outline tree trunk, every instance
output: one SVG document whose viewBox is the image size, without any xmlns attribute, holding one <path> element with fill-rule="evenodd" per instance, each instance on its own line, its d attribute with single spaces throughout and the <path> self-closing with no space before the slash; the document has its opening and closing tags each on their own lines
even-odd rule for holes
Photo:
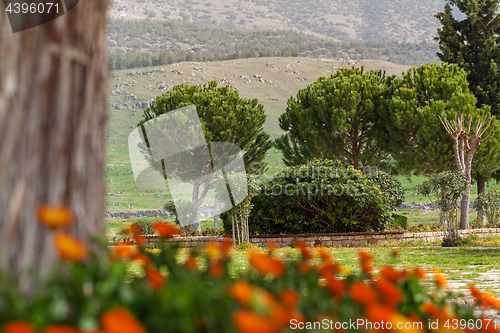
<svg viewBox="0 0 500 333">
<path fill-rule="evenodd" d="M 469 215 L 470 191 L 470 183 L 467 183 L 467 188 L 461 199 L 461 206 L 460 225 L 460 229 L 464 230 L 469 229 Z"/>
<path fill-rule="evenodd" d="M 91 234 L 101 234 L 105 233 L 104 210 L 104 173 L 105 143 L 104 132 L 107 115 L 107 85 L 108 71 L 106 17 L 108 2 L 100 0 L 86 0 L 81 2 L 67 14 L 40 26 L 12 34 L 4 7 L 0 5 L 0 251 L 0 265 L 17 275 L 24 289 L 28 290 L 31 284 L 26 269 L 33 268 L 44 274 L 49 271 L 55 258 L 51 233 L 37 222 L 35 213 L 38 206 L 44 204 L 64 204 L 74 211 L 74 224 L 68 231 L 86 242 Z"/>
<path fill-rule="evenodd" d="M 485 190 L 485 179 L 484 179 L 481 178 L 477 180 L 477 187 L 478 195 L 484 192 Z M 486 221 L 484 217 L 484 211 L 481 209 L 477 211 L 477 217 L 478 221 L 482 221 L 484 225 L 485 223 L 486 225 Z"/>
</svg>

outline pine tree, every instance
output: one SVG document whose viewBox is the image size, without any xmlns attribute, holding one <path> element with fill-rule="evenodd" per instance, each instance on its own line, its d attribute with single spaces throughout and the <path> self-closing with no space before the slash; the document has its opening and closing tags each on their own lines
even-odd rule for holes
<svg viewBox="0 0 500 333">
<path fill-rule="evenodd" d="M 490 105 L 492 114 L 500 117 L 500 72 L 498 67 L 500 63 L 500 41 L 499 37 L 500 27 L 500 17 L 497 13 L 500 1 L 496 0 L 447 0 L 443 12 L 435 14 L 443 26 L 438 29 L 438 36 L 434 39 L 438 41 L 441 52 L 436 54 L 442 61 L 457 64 L 466 71 L 470 89 L 477 99 L 477 106 Z M 475 173 L 474 177 L 478 184 L 478 193 L 484 192 L 485 182 L 493 177 L 498 179 L 500 176 L 495 171 L 488 167 L 486 172 Z M 453 17 L 452 10 L 454 6 L 466 17 L 461 21 Z M 500 146 L 495 146 L 493 151 L 500 150 Z M 497 141 L 489 142 L 490 146 Z M 494 163 L 499 168 L 500 163 Z"/>
</svg>

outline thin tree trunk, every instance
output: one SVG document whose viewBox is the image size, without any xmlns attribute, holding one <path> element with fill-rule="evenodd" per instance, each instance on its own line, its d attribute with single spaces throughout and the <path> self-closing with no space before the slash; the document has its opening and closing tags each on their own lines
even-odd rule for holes
<svg viewBox="0 0 500 333">
<path fill-rule="evenodd" d="M 464 230 L 469 229 L 469 215 L 470 191 L 470 183 L 467 183 L 467 188 L 461 199 L 461 206 L 460 225 L 460 229 Z"/>
<path fill-rule="evenodd" d="M 107 115 L 107 85 L 108 71 L 106 17 L 108 2 L 104 0 L 81 1 L 73 10 L 53 21 L 18 33 L 12 33 L 5 10 L 0 10 L 0 251 L 0 266 L 11 271 L 18 276 L 24 290 L 30 289 L 30 279 L 25 270 L 35 268 L 43 275 L 49 271 L 55 258 L 51 233 L 37 222 L 35 213 L 38 206 L 44 204 L 64 204 L 74 211 L 75 222 L 68 231 L 87 242 L 90 234 L 105 234 L 104 211 L 104 147 L 105 141 L 104 132 Z"/>
</svg>

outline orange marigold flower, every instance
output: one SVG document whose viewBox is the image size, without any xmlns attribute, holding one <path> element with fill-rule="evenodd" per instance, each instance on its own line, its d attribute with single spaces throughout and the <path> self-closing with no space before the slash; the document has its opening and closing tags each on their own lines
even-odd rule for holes
<svg viewBox="0 0 500 333">
<path fill-rule="evenodd" d="M 80 262 L 85 260 L 89 256 L 89 252 L 87 246 L 81 241 L 77 238 L 71 235 L 62 232 L 58 232 L 54 234 L 54 245 L 60 257 L 64 260 L 70 262 Z"/>
<path fill-rule="evenodd" d="M 483 292 L 481 291 L 472 284 L 471 284 L 468 286 L 472 296 L 479 302 L 482 302 Z"/>
<path fill-rule="evenodd" d="M 208 274 L 213 277 L 218 278 L 222 277 L 224 274 L 224 267 L 220 261 L 216 261 L 216 262 L 210 264 L 208 268 Z"/>
<path fill-rule="evenodd" d="M 125 232 L 130 235 L 131 234 L 135 242 L 138 246 L 142 247 L 146 245 L 146 239 L 142 234 L 142 230 L 141 226 L 138 223 L 134 223 L 129 226 L 124 228 Z"/>
<path fill-rule="evenodd" d="M 398 249 L 394 249 L 391 251 L 391 255 L 394 257 L 398 257 L 400 254 L 400 253 Z"/>
<path fill-rule="evenodd" d="M 295 247 L 300 249 L 302 257 L 307 260 L 308 259 L 312 259 L 313 257 L 308 248 L 302 241 L 296 241 L 295 243 Z"/>
<path fill-rule="evenodd" d="M 371 262 L 373 259 L 373 255 L 367 252 L 363 251 L 358 251 L 358 257 L 361 262 Z"/>
<path fill-rule="evenodd" d="M 140 263 L 142 267 L 147 268 L 151 264 L 151 260 L 148 256 L 143 253 L 138 252 L 138 253 L 133 254 L 132 259 Z"/>
<path fill-rule="evenodd" d="M 304 261 L 303 261 L 299 263 L 298 267 L 298 271 L 303 274 L 307 273 L 308 272 L 310 268 L 308 264 Z"/>
<path fill-rule="evenodd" d="M 342 280 L 340 280 L 335 278 L 331 278 L 327 277 L 325 283 L 325 287 L 332 295 L 333 299 L 339 302 L 341 301 L 344 293 L 347 288 L 346 283 Z"/>
<path fill-rule="evenodd" d="M 220 244 L 220 248 L 221 250 L 224 254 L 228 254 L 233 244 L 233 241 L 231 237 L 224 237 L 224 238 Z"/>
<path fill-rule="evenodd" d="M 327 262 L 319 268 L 319 273 L 323 278 L 327 278 L 332 277 L 341 272 L 341 266 L 337 263 L 331 262 Z"/>
<path fill-rule="evenodd" d="M 281 260 L 273 258 L 267 254 L 252 251 L 249 256 L 249 260 L 251 265 L 255 269 L 262 275 L 271 274 L 279 278 L 283 276 L 285 272 L 285 265 Z"/>
<path fill-rule="evenodd" d="M 19 320 L 13 320 L 15 321 L 10 321 L 3 326 L 2 332 L 5 333 L 35 333 L 36 331 L 35 327 L 31 324 L 25 321 Z"/>
<path fill-rule="evenodd" d="M 237 301 L 240 305 L 245 306 L 250 306 L 253 296 L 253 289 L 254 289 L 248 282 L 244 281 L 239 281 L 229 287 L 229 295 Z"/>
<path fill-rule="evenodd" d="M 167 239 L 172 238 L 176 235 L 180 235 L 181 231 L 179 227 L 173 224 L 164 222 L 156 222 L 153 224 L 153 228 L 160 236 L 161 237 Z"/>
<path fill-rule="evenodd" d="M 271 320 L 263 316 L 253 312 L 249 310 L 238 310 L 233 314 L 232 319 L 234 325 L 240 333 L 271 333 L 275 331 L 273 323 Z"/>
<path fill-rule="evenodd" d="M 351 286 L 349 292 L 349 296 L 356 302 L 364 305 L 368 305 L 372 304 L 377 301 L 378 297 L 375 291 L 372 287 L 361 281 L 355 281 Z"/>
<path fill-rule="evenodd" d="M 267 248 L 272 252 L 277 249 L 277 246 L 275 242 L 273 241 L 271 241 L 267 243 Z"/>
<path fill-rule="evenodd" d="M 60 206 L 42 205 L 37 210 L 37 216 L 40 222 L 47 227 L 52 228 L 50 229 L 62 228 L 70 226 L 73 218 L 73 215 L 70 209 L 64 206 Z"/>
<path fill-rule="evenodd" d="M 317 252 L 320 257 L 323 261 L 329 261 L 331 260 L 331 256 L 326 251 L 323 247 L 319 246 L 318 248 L 317 246 Z"/>
<path fill-rule="evenodd" d="M 403 299 L 403 294 L 399 288 L 391 282 L 387 280 L 383 279 L 379 279 L 374 282 L 377 287 L 379 290 L 383 300 L 388 304 L 390 305 L 394 305 L 402 301 Z"/>
<path fill-rule="evenodd" d="M 198 256 L 195 254 L 191 253 L 188 258 L 184 264 L 185 268 L 189 270 L 194 271 L 198 269 Z"/>
<path fill-rule="evenodd" d="M 137 252 L 137 250 L 132 246 L 128 244 L 120 243 L 122 244 L 117 244 L 114 248 L 112 253 L 112 257 L 118 259 L 131 259 Z"/>
<path fill-rule="evenodd" d="M 484 307 L 485 306 L 490 306 L 496 309 L 500 309 L 500 300 L 498 299 L 492 294 L 488 292 L 484 292 L 482 299 Z"/>
<path fill-rule="evenodd" d="M 380 269 L 380 276 L 392 281 L 396 281 L 400 280 L 403 276 L 401 272 L 397 270 L 390 266 L 385 266 Z"/>
<path fill-rule="evenodd" d="M 290 323 L 292 320 L 296 320 L 296 323 L 303 322 L 305 321 L 305 317 L 300 313 L 289 308 L 282 307 L 278 306 L 271 309 L 271 314 L 272 322 L 274 326 L 274 331 L 280 331 L 285 328 L 289 328 Z"/>
<path fill-rule="evenodd" d="M 389 321 L 391 316 L 394 314 L 394 310 L 389 306 L 387 305 L 375 304 L 371 304 L 366 310 L 366 314 L 369 320 L 375 322 L 379 322 L 383 321 L 385 322 Z"/>
<path fill-rule="evenodd" d="M 126 309 L 122 307 L 117 307 L 103 313 L 101 317 L 101 322 L 103 330 L 107 333 L 146 333 L 146 331 L 142 324 Z"/>
<path fill-rule="evenodd" d="M 362 262 L 361 264 L 361 268 L 363 272 L 370 274 L 373 270 L 373 266 L 368 262 Z"/>
<path fill-rule="evenodd" d="M 425 301 L 427 302 L 422 303 L 422 310 L 430 316 L 438 319 L 445 320 L 450 319 L 450 318 L 444 309 L 439 309 L 435 304 L 430 301 Z"/>
<path fill-rule="evenodd" d="M 222 251 L 219 243 L 215 242 L 209 242 L 205 247 L 205 252 L 208 257 L 211 261 L 219 261 L 222 256 Z"/>
<path fill-rule="evenodd" d="M 155 291 L 161 291 L 166 281 L 166 279 L 156 268 L 150 267 L 146 270 L 146 278 L 148 282 Z"/>
<path fill-rule="evenodd" d="M 290 289 L 285 289 L 280 292 L 280 298 L 282 302 L 285 307 L 292 308 L 298 305 L 300 299 L 300 295 L 297 291 Z"/>
<path fill-rule="evenodd" d="M 413 271 L 413 275 L 417 277 L 418 279 L 422 280 L 426 279 L 427 270 L 416 267 Z"/>
<path fill-rule="evenodd" d="M 47 325 L 42 331 L 42 333 L 79 333 L 79 330 L 69 325 Z"/>
<path fill-rule="evenodd" d="M 438 268 L 434 268 L 433 270 L 435 281 L 438 286 L 442 288 L 448 288 L 448 281 L 444 273 Z"/>
</svg>

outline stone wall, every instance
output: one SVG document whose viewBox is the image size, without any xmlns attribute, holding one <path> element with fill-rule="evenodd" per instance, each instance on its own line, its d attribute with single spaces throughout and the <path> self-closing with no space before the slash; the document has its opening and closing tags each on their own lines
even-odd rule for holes
<svg viewBox="0 0 500 333">
<path fill-rule="evenodd" d="M 270 235 L 250 236 L 250 242 L 255 245 L 262 247 L 266 247 L 270 242 L 274 242 L 277 247 L 293 247 L 295 240 L 299 240 L 310 246 L 320 245 L 330 247 L 356 247 L 368 244 L 374 245 L 386 242 L 391 242 L 417 240 L 432 241 L 438 239 L 442 239 L 444 233 L 440 232 L 409 233 L 402 231 L 389 231 L 387 232 L 371 232 L 349 233 L 337 233 L 306 235 Z M 172 241 L 180 242 L 180 247 L 195 247 L 204 246 L 211 241 L 220 241 L 224 237 L 206 236 L 200 236 L 198 237 L 175 237 Z M 492 229 L 481 229 L 459 230 L 459 234 L 466 237 L 471 234 L 475 234 L 481 237 L 487 237 L 491 235 L 500 235 L 500 228 Z M 158 236 L 145 236 L 148 240 L 148 244 L 152 246 L 158 240 Z"/>
</svg>

